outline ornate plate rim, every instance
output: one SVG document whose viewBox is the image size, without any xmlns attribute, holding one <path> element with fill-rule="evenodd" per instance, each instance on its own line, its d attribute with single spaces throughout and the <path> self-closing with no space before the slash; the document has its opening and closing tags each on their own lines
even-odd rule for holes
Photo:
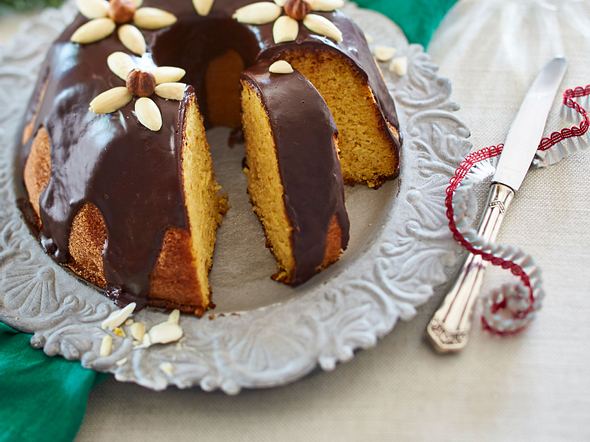
<svg viewBox="0 0 590 442">
<path fill-rule="evenodd" d="M 282 385 L 303 377 L 319 365 L 324 370 L 333 370 L 337 363 L 352 360 L 355 350 L 373 347 L 379 339 L 391 331 L 399 319 L 409 320 L 432 295 L 434 288 L 447 280 L 447 268 L 455 263 L 457 250 L 446 227 L 443 202 L 445 188 L 456 164 L 469 150 L 469 131 L 454 113 L 459 107 L 450 101 L 451 86 L 449 81 L 438 76 L 436 67 L 420 46 L 411 45 L 401 50 L 409 60 L 408 74 L 400 78 L 383 69 L 387 83 L 397 102 L 403 126 L 404 143 L 399 191 L 378 234 L 362 256 L 314 292 L 287 302 L 223 318 L 222 323 L 214 326 L 207 321 L 185 327 L 185 338 L 179 344 L 134 351 L 130 338 L 116 338 L 115 351 L 108 357 L 98 356 L 103 333 L 99 324 L 114 308 L 112 303 L 59 268 L 35 244 L 16 207 L 13 176 L 14 134 L 24 109 L 23 88 L 28 94 L 47 46 L 74 14 L 72 1 L 58 10 L 47 10 L 28 22 L 9 45 L 0 49 L 0 82 L 17 82 L 9 90 L 0 88 L 0 142 L 5 148 L 0 151 L 0 202 L 0 231 L 0 320 L 18 329 L 34 333 L 30 343 L 50 355 L 61 355 L 70 360 L 80 360 L 84 367 L 113 373 L 117 380 L 133 382 L 159 391 L 171 385 L 183 388 L 199 385 L 206 391 L 220 389 L 229 394 L 236 394 L 243 388 L 258 388 Z M 399 40 L 400 33 L 392 22 L 378 13 L 361 9 L 349 2 L 344 10 L 363 27 L 363 23 L 388 41 Z M 147 322 L 157 323 L 164 318 L 163 313 L 147 312 Z M 164 362 L 172 363 L 173 371 L 161 369 Z M 20 93 L 20 101 L 9 95 L 15 89 Z"/>
</svg>

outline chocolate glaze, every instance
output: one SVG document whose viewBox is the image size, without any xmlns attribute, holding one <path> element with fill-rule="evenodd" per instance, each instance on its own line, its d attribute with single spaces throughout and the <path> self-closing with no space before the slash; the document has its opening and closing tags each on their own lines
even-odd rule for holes
<svg viewBox="0 0 590 442">
<path fill-rule="evenodd" d="M 337 133 L 336 125 L 324 100 L 312 84 L 298 72 L 286 75 L 269 74 L 267 64 L 261 63 L 244 72 L 242 78 L 254 88 L 261 99 L 268 116 L 274 139 L 280 175 L 284 190 L 283 199 L 292 230 L 291 243 L 296 266 L 292 284 L 297 285 L 305 282 L 316 273 L 324 260 L 329 226 L 335 215 L 342 231 L 341 248 L 346 249 L 349 238 L 349 221 L 344 202 L 344 188 L 339 161 L 334 144 Z M 315 121 L 323 121 L 324 125 L 309 129 Z M 290 106 L 283 105 L 287 99 Z"/>
<path fill-rule="evenodd" d="M 107 68 L 106 58 L 114 51 L 125 51 L 115 34 L 94 44 L 80 46 L 69 41 L 71 34 L 88 19 L 79 15 L 52 46 L 42 70 L 47 78 L 47 89 L 40 104 L 33 133 L 43 126 L 48 130 L 52 146 L 52 174 L 49 185 L 41 196 L 42 244 L 54 258 L 63 263 L 69 261 L 68 242 L 73 218 L 86 201 L 95 204 L 103 214 L 108 233 L 104 254 L 105 275 L 108 282 L 107 293 L 122 304 L 148 299 L 149 278 L 161 248 L 164 233 L 171 227 L 188 228 L 188 223 L 179 169 L 184 102 L 195 93 L 191 87 L 183 103 L 154 98 L 163 115 L 164 127 L 156 134 L 140 125 L 133 114 L 133 102 L 111 115 L 96 115 L 88 111 L 88 103 L 101 92 L 124 83 Z M 272 25 L 254 26 L 238 24 L 231 17 L 237 8 L 253 0 L 217 0 L 209 17 L 199 17 L 188 0 L 153 1 L 145 0 L 144 6 L 162 7 L 176 15 L 179 21 L 170 28 L 154 32 L 143 31 L 148 42 L 149 54 L 158 65 L 180 66 L 187 70 L 186 82 L 193 85 L 202 108 L 206 110 L 204 80 L 208 61 L 230 48 L 240 53 L 247 67 L 277 59 L 283 51 L 303 45 L 307 48 L 331 49 L 345 56 L 368 81 L 380 106 L 385 120 L 398 127 L 395 107 L 360 29 L 341 13 L 322 13 L 343 31 L 344 41 L 339 44 L 310 32 L 301 25 L 297 42 L 275 45 L 272 41 Z M 289 205 L 294 212 L 301 211 L 310 195 L 305 185 L 302 189 L 295 185 L 313 164 L 322 163 L 315 158 L 304 161 L 296 155 L 284 153 L 282 175 L 288 183 L 286 201 L 298 201 Z M 343 206 L 333 210 L 341 201 L 341 182 L 336 182 L 333 171 L 315 178 L 314 188 L 339 189 L 323 199 L 315 198 L 306 210 L 315 210 L 324 203 L 338 216 L 347 241 L 348 229 Z M 298 266 L 302 268 L 301 275 L 308 274 L 322 243 L 311 244 L 299 239 L 295 242 Z M 322 105 L 319 118 L 306 120 L 306 133 L 326 136 L 333 128 L 333 120 Z M 304 116 L 297 112 L 287 116 L 280 110 L 297 108 L 298 93 L 283 94 L 281 104 L 268 104 L 271 108 L 293 122 L 301 121 Z M 322 215 L 322 222 L 304 227 L 315 238 L 325 238 L 327 225 Z M 279 81 L 289 90 L 303 84 L 298 74 Z M 30 151 L 31 141 L 21 149 L 21 169 Z M 276 95 L 269 93 L 272 81 L 264 88 L 266 101 Z M 27 118 L 33 115 L 36 101 L 33 97 Z M 307 85 L 301 93 L 310 93 Z M 37 90 L 45 83 L 40 79 Z M 305 219 L 296 222 L 303 227 Z"/>
</svg>

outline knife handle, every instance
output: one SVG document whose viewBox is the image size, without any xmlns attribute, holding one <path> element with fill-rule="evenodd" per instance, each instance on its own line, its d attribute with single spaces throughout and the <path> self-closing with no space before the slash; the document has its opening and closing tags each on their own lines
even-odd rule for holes
<svg viewBox="0 0 590 442">
<path fill-rule="evenodd" d="M 455 283 L 444 299 L 440 308 L 436 311 L 427 327 L 427 334 L 435 350 L 442 353 L 457 352 L 463 349 L 467 344 L 471 327 L 473 307 L 480 291 L 485 268 L 487 264 L 480 256 L 470 254 L 463 266 Z M 514 197 L 514 191 L 506 185 L 495 183 L 491 187 L 487 207 L 479 228 L 479 235 L 487 241 L 495 241 L 506 213 Z"/>
</svg>

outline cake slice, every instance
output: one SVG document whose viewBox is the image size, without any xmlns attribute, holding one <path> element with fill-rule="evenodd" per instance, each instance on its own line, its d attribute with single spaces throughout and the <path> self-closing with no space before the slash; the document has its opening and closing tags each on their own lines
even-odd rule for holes
<svg viewBox="0 0 590 442">
<path fill-rule="evenodd" d="M 269 64 L 265 63 L 247 70 L 242 75 L 242 95 L 243 127 L 246 144 L 246 172 L 248 179 L 248 190 L 255 212 L 262 223 L 269 246 L 277 261 L 278 270 L 273 278 L 289 285 L 298 285 L 307 281 L 315 274 L 338 260 L 349 240 L 349 222 L 344 203 L 343 181 L 337 151 L 337 129 L 325 102 L 312 84 L 297 71 L 285 74 L 273 74 L 269 72 Z"/>
</svg>

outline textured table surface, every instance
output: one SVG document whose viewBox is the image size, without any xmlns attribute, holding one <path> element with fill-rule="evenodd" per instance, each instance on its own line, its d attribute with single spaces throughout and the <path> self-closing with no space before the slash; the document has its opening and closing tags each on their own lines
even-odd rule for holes
<svg viewBox="0 0 590 442">
<path fill-rule="evenodd" d="M 501 341 L 477 329 L 466 352 L 453 358 L 436 356 L 422 338 L 424 329 L 441 296 L 423 308 L 413 321 L 401 324 L 373 350 L 359 353 L 352 362 L 339 366 L 334 373 L 316 373 L 293 385 L 274 390 L 246 392 L 236 397 L 204 393 L 198 390 L 157 393 L 108 380 L 93 391 L 79 441 L 146 440 L 342 440 L 510 440 L 589 440 L 590 390 L 590 330 L 586 319 L 590 314 L 590 233 L 587 227 L 590 216 L 589 184 L 590 151 L 578 154 L 549 169 L 531 172 L 511 211 L 500 240 L 519 245 L 532 254 L 543 269 L 547 296 L 543 311 L 525 335 Z M 476 147 L 502 142 L 526 89 L 539 67 L 552 55 L 564 53 L 571 63 L 564 87 L 590 84 L 590 4 L 574 0 L 462 0 L 446 19 L 429 48 L 443 75 L 453 79 L 455 100 L 463 107 L 459 114 L 472 130 L 472 141 Z M 23 16 L 0 17 L 0 43 L 11 37 Z M 486 290 L 507 280 L 502 273 L 491 271 L 486 278 Z M 559 118 L 557 109 L 549 124 L 552 130 L 569 123 Z"/>
</svg>

